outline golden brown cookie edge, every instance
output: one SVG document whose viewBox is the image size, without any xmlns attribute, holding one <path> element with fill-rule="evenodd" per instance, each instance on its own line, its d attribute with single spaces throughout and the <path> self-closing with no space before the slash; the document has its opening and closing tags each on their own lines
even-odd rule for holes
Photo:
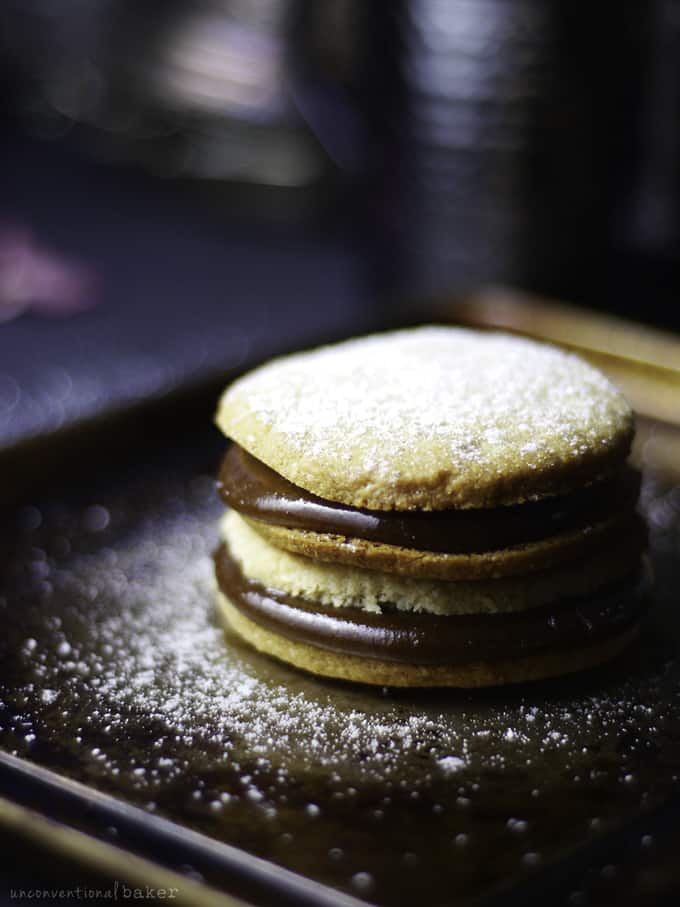
<svg viewBox="0 0 680 907">
<path fill-rule="evenodd" d="M 244 517 L 247 523 L 267 541 L 274 546 L 318 561 L 343 564 L 373 570 L 424 579 L 455 580 L 472 580 L 528 574 L 575 560 L 625 537 L 627 532 L 636 534 L 643 538 L 642 520 L 635 515 L 627 512 L 582 530 L 575 530 L 538 541 L 500 550 L 473 554 L 446 554 L 422 551 L 337 535 L 281 527 Z M 641 540 L 640 552 L 644 546 Z"/>
<path fill-rule="evenodd" d="M 292 483 L 321 498 L 355 507 L 377 510 L 440 510 L 450 508 L 488 508 L 520 504 L 537 497 L 563 495 L 614 473 L 625 462 L 630 450 L 634 434 L 632 412 L 627 425 L 621 427 L 618 434 L 579 454 L 553 458 L 541 468 L 531 468 L 525 463 L 519 463 L 512 472 L 499 475 L 486 469 L 476 470 L 462 476 L 443 468 L 430 475 L 408 480 L 402 478 L 388 485 L 375 480 L 354 485 L 337 479 L 294 451 L 285 436 L 271 427 L 261 423 L 257 416 L 239 407 L 237 403 L 226 400 L 224 393 L 214 421 L 226 437 L 235 441 L 249 453 Z"/>
<path fill-rule="evenodd" d="M 218 590 L 217 595 L 218 614 L 223 624 L 240 638 L 258 651 L 313 675 L 371 685 L 414 688 L 423 687 L 479 688 L 523 683 L 578 672 L 604 663 L 619 655 L 635 638 L 640 630 L 638 624 L 594 646 L 577 648 L 557 653 L 546 653 L 491 663 L 482 662 L 461 666 L 439 665 L 408 665 L 331 652 L 309 644 L 290 640 L 260 626 L 245 616 Z"/>
</svg>

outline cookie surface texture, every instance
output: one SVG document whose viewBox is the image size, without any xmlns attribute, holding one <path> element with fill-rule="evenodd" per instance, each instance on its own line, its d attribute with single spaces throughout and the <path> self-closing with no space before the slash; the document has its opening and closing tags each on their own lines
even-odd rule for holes
<svg viewBox="0 0 680 907">
<path fill-rule="evenodd" d="M 222 431 L 258 459 L 295 484 L 327 500 L 375 510 L 478 508 L 520 503 L 540 495 L 561 494 L 601 476 L 625 458 L 632 439 L 632 413 L 624 398 L 601 373 L 571 354 L 518 337 L 447 327 L 423 327 L 368 337 L 278 359 L 241 378 L 226 391 L 219 404 L 217 422 Z"/>
</svg>

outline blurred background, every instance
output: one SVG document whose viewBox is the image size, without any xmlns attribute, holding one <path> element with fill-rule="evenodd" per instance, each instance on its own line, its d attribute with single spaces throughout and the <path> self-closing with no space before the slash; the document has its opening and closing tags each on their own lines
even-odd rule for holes
<svg viewBox="0 0 680 907">
<path fill-rule="evenodd" d="M 0 174 L 0 447 L 16 446 L 148 400 L 200 386 L 206 388 L 272 353 L 378 327 L 424 320 L 463 300 L 467 321 L 499 320 L 473 301 L 490 283 L 522 291 L 503 297 L 505 315 L 529 293 L 678 332 L 680 318 L 680 0 L 637 0 L 581 5 L 559 0 L 395 0 L 389 4 L 356 0 L 66 0 L 5 0 L 0 9 L 0 91 L 3 135 Z M 671 343 L 660 356 L 669 375 L 680 362 L 680 348 Z M 666 407 L 665 419 L 680 418 L 676 395 Z M 626 333 L 628 355 L 637 336 Z M 607 339 L 610 321 L 597 328 Z"/>
<path fill-rule="evenodd" d="M 638 413 L 636 459 L 673 479 L 648 499 L 647 510 L 660 551 L 677 566 L 680 449 L 680 0 L 578 3 L 558 0 L 1 0 L 0 25 L 0 512 L 13 513 L 6 500 L 22 499 L 21 522 L 9 522 L 11 539 L 39 527 L 41 485 L 76 486 L 87 470 L 107 477 L 123 467 L 144 476 L 145 445 L 156 445 L 173 469 L 183 448 L 194 448 L 191 469 L 213 475 L 225 441 L 209 428 L 218 392 L 227 380 L 270 355 L 379 328 L 435 319 L 509 328 L 549 339 L 583 352 L 619 381 Z M 13 832 L 4 832 L 0 879 L 55 887 L 74 878 L 69 865 L 41 858 Z M 0 573 L 13 550 L 0 544 Z"/>
</svg>

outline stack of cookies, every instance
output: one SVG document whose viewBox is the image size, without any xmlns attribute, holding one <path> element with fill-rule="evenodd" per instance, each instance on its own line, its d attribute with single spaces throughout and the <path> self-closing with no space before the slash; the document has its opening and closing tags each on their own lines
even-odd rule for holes
<svg viewBox="0 0 680 907">
<path fill-rule="evenodd" d="M 635 511 L 640 477 L 626 462 L 633 434 L 632 412 L 622 396 L 603 375 L 573 355 L 522 338 L 447 327 L 425 327 L 371 336 L 276 360 L 246 375 L 226 390 L 220 402 L 216 423 L 232 442 L 220 471 L 219 490 L 229 509 L 221 524 L 221 544 L 216 554 L 219 609 L 231 629 L 255 648 L 314 674 L 380 685 L 474 687 L 524 681 L 571 672 L 603 662 L 621 651 L 635 635 L 644 606 L 641 563 L 646 531 Z"/>
</svg>

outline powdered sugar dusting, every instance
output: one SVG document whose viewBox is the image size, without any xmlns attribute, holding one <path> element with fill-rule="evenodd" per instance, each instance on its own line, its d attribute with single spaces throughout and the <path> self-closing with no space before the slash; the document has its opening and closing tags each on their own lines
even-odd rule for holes
<svg viewBox="0 0 680 907">
<path fill-rule="evenodd" d="M 603 375 L 573 355 L 521 338 L 440 326 L 373 336 L 274 361 L 237 382 L 224 394 L 217 420 L 224 431 L 289 478 L 300 481 L 306 471 L 313 480 L 326 474 L 329 486 L 351 489 L 403 487 L 411 482 L 430 483 L 447 473 L 457 487 L 473 481 L 487 485 L 519 472 L 540 471 L 609 446 L 629 430 L 630 410 L 623 398 Z"/>
</svg>

